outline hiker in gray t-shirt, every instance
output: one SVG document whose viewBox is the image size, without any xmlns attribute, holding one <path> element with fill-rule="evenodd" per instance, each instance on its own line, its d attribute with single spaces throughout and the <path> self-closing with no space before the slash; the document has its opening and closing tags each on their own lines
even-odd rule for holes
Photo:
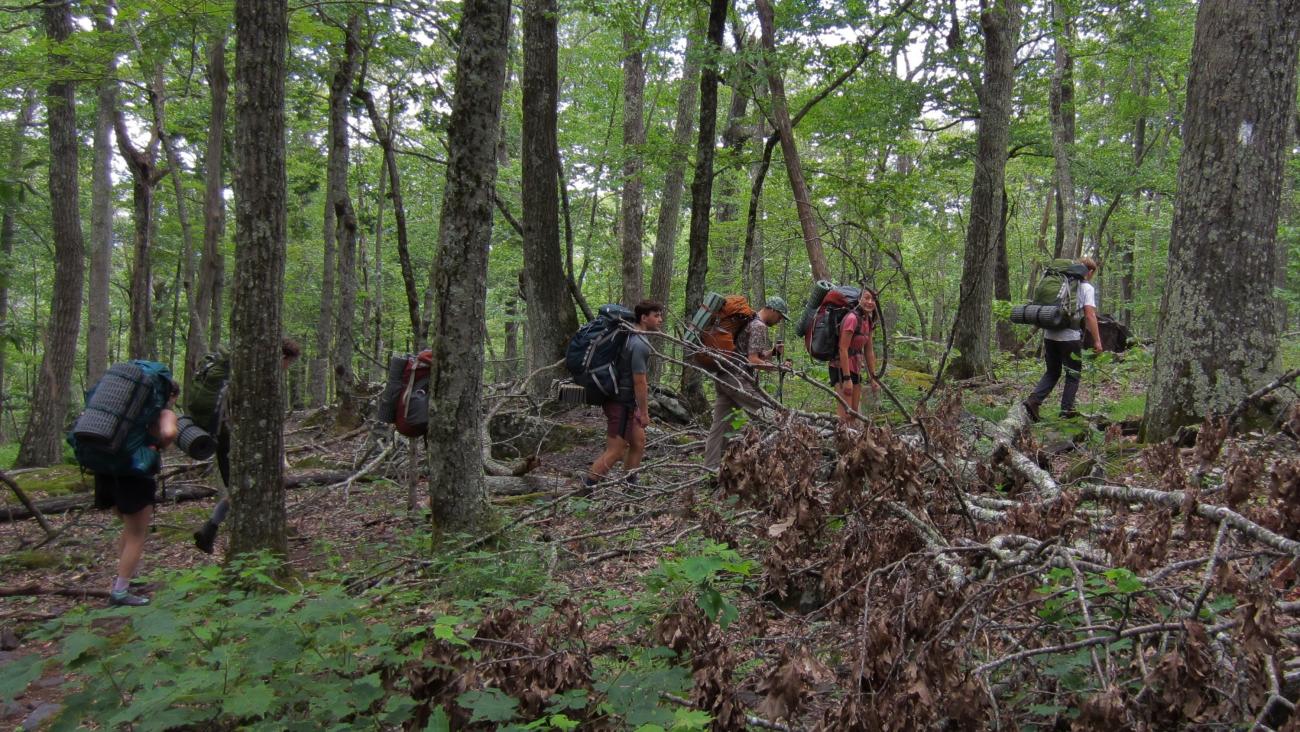
<svg viewBox="0 0 1300 732">
<path fill-rule="evenodd" d="M 658 332 L 662 326 L 664 309 L 663 304 L 647 300 L 635 305 L 636 333 L 630 334 L 617 361 L 618 395 L 602 404 L 607 423 L 606 447 L 591 466 L 582 483 L 588 488 L 602 481 L 614 464 L 622 460 L 631 482 L 633 473 L 639 465 L 645 449 L 645 428 L 649 423 L 647 371 L 652 349 L 643 332 Z"/>
</svg>

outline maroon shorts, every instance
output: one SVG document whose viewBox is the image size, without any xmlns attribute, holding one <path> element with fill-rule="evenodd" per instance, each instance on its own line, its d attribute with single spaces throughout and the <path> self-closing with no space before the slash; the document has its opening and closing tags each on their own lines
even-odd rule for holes
<svg viewBox="0 0 1300 732">
<path fill-rule="evenodd" d="M 626 440 L 628 432 L 634 422 L 635 405 L 622 402 L 616 400 L 603 403 L 603 411 L 607 420 L 607 436 L 620 438 Z"/>
</svg>

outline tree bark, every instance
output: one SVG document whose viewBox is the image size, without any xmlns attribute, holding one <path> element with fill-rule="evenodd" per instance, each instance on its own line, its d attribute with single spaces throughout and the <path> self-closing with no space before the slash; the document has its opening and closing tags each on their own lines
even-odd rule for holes
<svg viewBox="0 0 1300 732">
<path fill-rule="evenodd" d="M 336 427 L 349 430 L 359 424 L 360 416 L 354 393 L 353 351 L 355 343 L 353 326 L 357 284 L 356 263 L 357 219 L 348 186 L 349 154 L 349 101 L 352 96 L 359 46 L 360 14 L 352 13 L 345 28 L 344 51 L 338 62 L 331 84 L 330 99 L 330 142 L 328 191 L 335 220 L 337 275 L 339 302 L 335 313 L 333 367 L 335 387 L 339 402 L 336 418 Z"/>
<path fill-rule="evenodd" d="M 753 128 L 744 125 L 749 99 L 745 91 L 751 67 L 738 61 L 733 67 L 729 84 L 731 95 L 726 121 L 721 136 L 721 149 L 725 152 L 724 169 L 719 177 L 719 193 L 716 209 L 716 220 L 725 235 L 714 242 L 713 250 L 718 271 L 714 279 L 715 285 L 726 291 L 747 291 L 744 265 L 743 238 L 736 236 L 728 225 L 737 221 L 738 207 L 738 188 L 737 177 L 744 177 L 743 149 L 753 134 Z M 744 58 L 743 36 L 738 32 L 736 36 L 736 59 Z M 736 275 L 737 259 L 741 262 L 742 272 L 738 283 Z"/>
<path fill-rule="evenodd" d="M 1300 41 L 1300 0 L 1270 0 L 1253 3 L 1203 0 L 1198 13 L 1188 84 L 1183 146 L 1152 380 L 1140 436 L 1147 442 L 1164 439 L 1182 425 L 1200 421 L 1206 414 L 1226 412 L 1257 386 L 1275 365 L 1279 334 L 1276 304 L 1272 291 L 1277 261 L 1275 241 L 1282 174 L 1295 98 L 1297 51 Z"/>
<path fill-rule="evenodd" d="M 312 405 L 318 407 L 325 405 L 329 402 L 329 363 L 334 335 L 333 330 L 336 316 L 334 299 L 335 295 L 337 267 L 337 230 L 338 218 L 334 208 L 335 200 L 332 189 L 333 172 L 338 165 L 335 137 L 339 128 L 336 110 L 341 109 L 344 116 L 342 124 L 346 129 L 346 96 L 339 98 L 340 93 L 345 95 L 351 90 L 337 90 L 335 84 L 331 83 L 329 106 L 329 131 L 327 165 L 326 198 L 323 210 L 322 236 L 323 242 L 321 290 L 315 344 L 314 358 L 310 362 L 309 392 Z"/>
<path fill-rule="evenodd" d="M 87 325 L 86 384 L 96 383 L 108 366 L 109 352 L 110 286 L 113 233 L 114 192 L 111 172 L 113 153 L 113 131 L 117 100 L 117 55 L 111 54 L 106 66 L 104 79 L 99 83 L 97 91 L 97 112 L 93 143 L 90 262 Z M 111 16 L 114 3 L 108 2 L 95 15 L 95 28 L 105 34 L 112 30 Z"/>
<path fill-rule="evenodd" d="M 990 373 L 992 366 L 990 350 L 992 284 L 996 267 L 998 235 L 1002 220 L 1002 194 L 1007 156 L 1016 40 L 1019 23 L 1018 0 L 988 0 L 992 7 L 982 3 L 980 19 L 985 41 L 985 65 L 982 81 L 977 89 L 980 106 L 976 160 L 961 282 L 961 295 L 956 316 L 954 345 L 958 353 L 947 368 L 949 376 L 960 379 Z"/>
<path fill-rule="evenodd" d="M 643 54 L 640 46 L 644 32 L 644 19 L 640 28 L 623 30 L 623 167 L 621 247 L 622 255 L 622 302 L 630 308 L 643 299 L 643 250 L 644 227 L 642 157 L 646 139 L 644 119 L 644 96 L 646 73 Z"/>
<path fill-rule="evenodd" d="M 23 170 L 25 160 L 24 145 L 27 133 L 27 128 L 31 126 L 37 103 L 37 93 L 35 88 L 30 88 L 24 92 L 23 102 L 15 122 L 15 129 L 9 157 L 9 170 L 17 172 Z M 7 202 L 0 218 L 0 261 L 8 261 L 12 255 L 16 225 L 16 202 Z M 0 267 L 0 335 L 8 335 L 12 326 L 8 319 L 9 305 L 9 272 L 7 267 Z M 7 347 L 0 346 L 0 415 L 9 412 L 5 382 L 7 367 Z M 6 441 L 7 433 L 4 423 L 0 419 L 0 441 Z"/>
<path fill-rule="evenodd" d="M 413 338 L 417 338 L 422 329 L 419 311 L 419 300 L 416 289 L 414 269 L 411 261 L 406 213 L 402 191 L 400 171 L 397 162 L 391 128 L 380 115 L 372 94 L 368 89 L 358 87 L 355 94 L 365 105 L 384 155 L 385 165 L 392 202 L 397 238 L 398 257 L 406 296 L 407 310 Z M 418 341 L 415 346 L 417 351 L 425 345 Z"/>
<path fill-rule="evenodd" d="M 1055 257 L 1078 258 L 1081 240 L 1071 167 L 1072 148 L 1075 140 L 1075 119 L 1073 73 L 1074 60 L 1071 51 L 1074 33 L 1074 22 L 1061 0 L 1051 0 L 1053 39 L 1053 65 L 1049 102 L 1056 187 L 1058 194 L 1056 199 L 1057 217 Z"/>
<path fill-rule="evenodd" d="M 685 301 L 682 312 L 688 318 L 703 301 L 707 278 L 712 189 L 713 161 L 715 152 L 717 105 L 718 69 L 723 47 L 722 43 L 728 0 L 711 0 L 700 82 L 700 109 L 695 164 L 691 190 L 691 214 L 689 230 L 689 253 Z M 701 413 L 707 405 L 699 375 L 696 369 L 683 369 L 681 389 L 684 402 L 692 412 Z"/>
<path fill-rule="evenodd" d="M 555 0 L 528 0 L 523 6 L 524 65 L 522 87 L 524 108 L 521 162 L 522 166 L 523 242 L 525 271 L 524 290 L 527 318 L 527 356 L 526 373 L 538 373 L 524 388 L 535 397 L 544 396 L 552 379 L 565 376 L 563 368 L 549 369 L 545 367 L 562 359 L 569 339 L 577 329 L 577 319 L 567 290 L 559 238 L 558 185 L 559 166 L 556 133 L 558 88 L 557 65 L 557 6 Z"/>
<path fill-rule="evenodd" d="M 210 98 L 209 124 L 205 150 L 204 233 L 186 347 L 187 374 L 191 374 L 201 355 L 206 351 L 212 350 L 210 337 L 215 328 L 214 319 L 219 321 L 220 315 L 213 312 L 218 281 L 222 267 L 221 241 L 224 237 L 225 217 L 224 181 L 224 143 L 229 79 L 225 64 L 226 43 L 227 37 L 224 31 L 210 37 L 207 52 L 207 76 Z M 186 388 L 190 381 L 187 377 Z"/>
<path fill-rule="evenodd" d="M 759 17 L 765 58 L 764 63 L 768 78 L 771 100 L 772 117 L 780 137 L 782 152 L 795 201 L 798 216 L 814 280 L 830 280 L 831 276 L 818 231 L 805 179 L 803 173 L 786 100 L 784 86 L 780 71 L 775 64 L 776 54 L 773 13 L 769 0 L 756 0 L 755 5 Z"/>
<path fill-rule="evenodd" d="M 435 269 L 433 359 L 430 384 L 429 461 L 429 492 L 435 529 L 454 530 L 478 526 L 488 514 L 482 459 L 482 379 L 485 333 L 485 306 L 488 251 L 492 235 L 494 190 L 497 165 L 495 154 L 508 48 L 510 0 L 464 0 L 455 77 L 457 81 L 448 133 L 449 156 L 442 210 L 444 230 Z M 550 31 L 533 25 L 533 32 L 554 38 L 555 14 L 529 2 L 525 23 L 526 46 L 529 24 L 549 23 Z M 551 256 L 559 274 L 557 291 L 564 296 L 556 227 L 552 225 Z M 542 125 L 551 131 L 549 154 L 554 155 L 554 123 Z M 555 168 L 550 167 L 549 176 L 554 194 Z M 555 114 L 554 95 L 546 106 Z M 562 321 L 559 310 L 546 315 Z M 555 74 L 542 74 L 554 84 Z M 539 303 L 530 299 L 530 313 Z M 530 324 L 530 342 L 537 337 Z M 554 213 L 554 195 L 549 199 Z"/>
<path fill-rule="evenodd" d="M 49 321 L 44 336 L 44 351 L 33 394 L 40 396 L 31 400 L 26 428 L 14 467 L 35 467 L 57 463 L 62 459 L 63 431 L 71 399 L 71 378 L 79 335 L 84 271 L 84 240 L 79 216 L 78 165 L 79 142 L 76 129 L 75 86 L 62 72 L 68 65 L 68 58 L 60 47 L 71 38 L 73 31 L 71 6 L 59 0 L 47 0 L 42 5 L 42 15 L 46 33 L 53 46 L 48 63 L 56 73 L 48 87 L 46 103 L 49 146 L 49 195 L 55 258 L 55 273 Z"/>
<path fill-rule="evenodd" d="M 129 292 L 130 308 L 130 330 L 128 352 L 132 359 L 153 359 L 156 354 L 154 335 L 152 304 L 152 243 L 155 230 L 153 223 L 153 191 L 169 170 L 157 167 L 157 155 L 161 131 L 153 124 L 149 141 L 144 150 L 137 149 L 131 141 L 123 112 L 119 107 L 115 115 L 115 134 L 120 152 L 132 176 L 133 229 L 133 250 Z"/>
<path fill-rule="evenodd" d="M 650 298 L 665 305 L 670 295 L 674 266 L 675 246 L 678 235 L 686 165 L 691 137 L 694 131 L 700 62 L 700 37 L 705 32 L 702 23 L 696 21 L 688 32 L 683 70 L 675 116 L 672 148 L 663 186 L 658 216 L 650 288 Z M 657 362 L 652 362 L 652 371 Z"/>
<path fill-rule="evenodd" d="M 1001 213 L 995 249 L 997 260 L 994 281 L 994 299 L 1010 302 L 1011 298 L 1010 275 L 1010 267 L 1007 246 L 1007 227 L 1009 218 L 1007 193 L 1004 186 L 1001 193 Z M 1001 351 L 1008 352 L 1016 350 L 1020 342 L 1009 320 L 999 318 L 995 330 L 997 346 Z"/>
<path fill-rule="evenodd" d="M 287 206 L 284 97 L 287 38 L 287 5 L 285 0 L 235 0 L 236 65 L 235 132 L 241 143 L 234 148 L 235 241 L 236 247 L 232 321 L 231 379 L 229 399 L 232 426 L 231 487 L 232 504 L 230 556 L 264 549 L 283 556 L 287 552 L 285 497 L 282 468 L 283 442 L 283 371 L 281 365 L 282 310 Z"/>
</svg>

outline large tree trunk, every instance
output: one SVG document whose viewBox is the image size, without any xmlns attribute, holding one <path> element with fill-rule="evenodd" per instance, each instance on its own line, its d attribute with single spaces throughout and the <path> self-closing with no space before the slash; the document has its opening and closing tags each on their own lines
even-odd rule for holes
<svg viewBox="0 0 1300 732">
<path fill-rule="evenodd" d="M 330 148 L 328 178 L 328 194 L 335 220 L 336 247 L 339 299 L 334 332 L 333 374 L 339 402 L 336 423 L 339 428 L 351 429 L 359 423 L 360 417 L 354 394 L 353 352 L 354 348 L 354 314 L 357 282 L 356 263 L 357 219 L 348 188 L 349 150 L 349 101 L 352 96 L 357 54 L 359 50 L 360 14 L 354 13 L 350 18 L 345 32 L 344 51 L 331 82 L 330 101 Z"/>
<path fill-rule="evenodd" d="M 116 112 L 117 86 L 116 76 L 117 56 L 111 53 L 105 71 L 105 78 L 99 83 L 97 91 L 97 112 L 93 143 L 91 215 L 90 267 L 88 288 L 87 323 L 86 384 L 94 384 L 107 368 L 109 356 L 110 284 L 113 237 L 114 192 L 111 172 L 113 155 L 113 129 Z M 97 12 L 95 18 L 96 29 L 104 33 L 112 32 L 112 3 L 108 3 Z"/>
<path fill-rule="evenodd" d="M 634 30 L 629 28 L 623 31 L 623 170 L 621 246 L 622 254 L 622 302 L 630 308 L 643 299 L 644 282 L 642 261 L 644 230 L 642 159 L 646 138 L 644 119 L 644 96 L 646 73 L 641 45 L 644 32 L 644 20 L 642 26 Z"/>
<path fill-rule="evenodd" d="M 233 183 L 235 202 L 235 270 L 232 317 L 230 408 L 232 425 L 231 488 L 232 503 L 230 555 L 266 549 L 281 555 L 287 553 L 285 495 L 281 460 L 283 453 L 283 376 L 281 350 L 287 193 L 284 99 L 287 38 L 287 6 L 285 0 L 235 0 L 236 55 L 235 136 Z"/>
<path fill-rule="evenodd" d="M 62 459 L 63 431 L 71 399 L 71 379 L 80 325 L 84 270 L 84 242 L 80 219 L 78 183 L 78 140 L 76 131 L 75 86 L 61 71 L 69 65 L 62 44 L 69 40 L 73 31 L 71 7 L 60 0 L 47 0 L 42 6 L 46 34 L 53 45 L 49 63 L 56 73 L 48 88 L 46 102 L 49 145 L 49 196 L 55 257 L 55 274 L 49 321 L 44 336 L 44 352 L 33 394 L 40 397 L 31 399 L 26 428 L 14 467 L 32 467 L 54 464 Z"/>
<path fill-rule="evenodd" d="M 524 63 L 522 88 L 523 96 L 522 174 L 523 242 L 525 270 L 524 289 L 527 317 L 526 372 L 538 374 L 525 386 L 537 398 L 545 394 L 552 379 L 565 375 L 562 366 L 552 370 L 543 368 L 562 359 L 567 342 L 577 328 L 577 320 L 566 282 L 559 239 L 558 186 L 559 163 L 556 136 L 557 96 L 557 6 L 554 0 L 527 0 L 523 7 Z"/>
<path fill-rule="evenodd" d="M 475 527 L 488 515 L 482 459 L 482 375 L 484 356 L 487 261 L 492 232 L 496 162 L 495 151 L 508 49 L 510 0 L 464 0 L 455 77 L 457 81 L 448 133 L 449 156 L 442 212 L 444 230 L 436 265 L 434 353 L 430 382 L 429 461 L 429 491 L 434 527 L 444 531 Z M 554 39 L 554 4 L 550 13 L 531 5 L 524 26 L 541 21 L 551 23 L 550 32 L 532 28 Z M 550 155 L 554 155 L 554 117 L 548 127 L 551 131 Z M 558 271 L 558 239 L 550 252 Z M 562 270 L 557 290 L 563 296 Z M 553 94 L 547 107 L 555 114 Z M 530 312 L 539 302 L 529 301 Z M 554 166 L 549 177 L 554 187 Z M 558 320 L 558 312 L 546 314 Z"/>
<path fill-rule="evenodd" d="M 691 192 L 691 213 L 689 231 L 689 252 L 687 278 L 683 316 L 688 318 L 703 301 L 707 279 L 713 167 L 716 143 L 718 68 L 721 55 L 728 0 L 711 0 L 700 83 L 700 110 L 695 163 Z M 707 407 L 699 374 L 693 369 L 683 369 L 681 391 L 688 408 L 693 412 L 702 413 Z"/>
<path fill-rule="evenodd" d="M 397 163 L 390 125 L 380 115 L 372 94 L 367 89 L 359 87 L 355 93 L 364 103 L 384 154 L 385 165 L 392 201 L 397 238 L 398 256 L 404 287 L 412 337 L 418 340 L 415 344 L 417 351 L 425 345 L 419 337 L 422 331 L 414 271 L 410 256 L 406 214 L 402 192 L 400 170 Z"/>
<path fill-rule="evenodd" d="M 1295 98 L 1297 51 L 1300 34 L 1300 0 L 1271 0 L 1249 3 L 1232 0 L 1203 0 L 1198 13 L 1189 77 L 1177 200 L 1174 213 L 1152 379 L 1141 434 L 1147 442 L 1163 439 L 1184 424 L 1200 421 L 1206 414 L 1227 412 L 1258 386 L 1276 363 L 1278 331 L 1277 309 L 1272 291 L 1277 260 L 1274 243 L 1283 168 Z"/>
<path fill-rule="evenodd" d="M 1008 145 L 1016 37 L 1019 23 L 1018 0 L 991 0 L 993 6 L 982 10 L 980 18 L 985 40 L 985 65 L 982 82 L 977 90 L 980 106 L 976 160 L 962 273 L 960 305 L 956 316 L 954 344 L 959 353 L 949 365 L 949 376 L 960 379 L 989 373 L 992 367 L 990 347 L 992 285 L 996 267 L 998 236 L 1002 218 L 1002 194 Z"/>
<path fill-rule="evenodd" d="M 157 168 L 157 158 L 160 130 L 154 125 L 148 142 L 144 150 L 136 149 L 130 138 L 123 111 L 118 108 L 115 118 L 115 133 L 120 152 L 132 176 L 133 227 L 134 233 L 129 295 L 130 305 L 130 330 L 128 352 L 131 359 L 154 358 L 156 353 L 154 337 L 152 302 L 152 243 L 155 230 L 153 223 L 153 200 L 154 190 L 168 170 Z"/>
<path fill-rule="evenodd" d="M 10 151 L 8 170 L 21 171 L 24 165 L 24 144 L 28 128 L 32 123 L 37 103 L 37 94 L 34 87 L 24 92 L 23 103 L 15 123 L 14 135 Z M 0 260 L 7 261 L 12 256 L 16 224 L 16 201 L 6 201 L 3 207 L 3 214 L 0 218 Z M 9 303 L 9 275 L 7 267 L 0 267 L 0 335 L 8 335 L 11 325 L 8 319 Z M 5 384 L 7 365 L 7 348 L 0 345 L 0 414 L 9 413 L 10 407 L 7 402 L 7 392 Z M 0 419 L 0 442 L 8 441 L 4 422 Z"/>
<path fill-rule="evenodd" d="M 755 5 L 759 17 L 765 58 L 764 65 L 768 77 L 773 121 L 779 133 L 783 157 L 795 200 L 796 208 L 814 280 L 830 280 L 831 276 L 816 224 L 807 186 L 804 178 L 785 95 L 784 86 L 780 71 L 776 64 L 776 52 L 773 13 L 769 0 L 756 0 Z"/>
<path fill-rule="evenodd" d="M 225 215 L 224 182 L 224 136 L 229 79 L 225 66 L 226 34 L 222 32 L 213 35 L 209 40 L 207 55 L 207 77 L 211 102 L 205 156 L 204 226 L 203 245 L 199 263 L 186 348 L 186 373 L 191 374 L 201 355 L 210 348 L 210 334 L 215 330 L 213 320 L 220 317 L 213 313 L 216 289 L 223 265 L 220 245 L 224 237 Z"/>
<path fill-rule="evenodd" d="M 1056 186 L 1058 193 L 1056 201 L 1057 213 L 1055 256 L 1073 259 L 1080 256 L 1080 236 L 1071 165 L 1071 157 L 1075 136 L 1075 121 L 1072 48 L 1075 24 L 1061 0 L 1051 0 L 1054 56 L 1049 102 Z"/>
</svg>

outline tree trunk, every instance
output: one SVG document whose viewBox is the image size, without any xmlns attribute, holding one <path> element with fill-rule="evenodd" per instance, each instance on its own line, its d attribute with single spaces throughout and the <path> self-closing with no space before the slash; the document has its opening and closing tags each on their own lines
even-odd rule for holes
<svg viewBox="0 0 1300 732">
<path fill-rule="evenodd" d="M 62 71 L 68 66 L 68 58 L 61 47 L 73 34 L 71 6 L 57 0 L 48 0 L 42 4 L 43 20 L 47 36 L 53 45 L 49 60 L 50 66 L 56 73 L 48 88 L 46 102 L 49 145 L 49 196 L 55 257 L 55 274 L 51 297 L 50 315 L 44 338 L 44 351 L 36 384 L 31 393 L 40 397 L 31 399 L 26 428 L 14 468 L 53 465 L 62 459 L 63 431 L 71 399 L 71 378 L 79 333 L 84 271 L 84 242 L 79 215 L 78 164 L 79 142 L 76 129 L 75 86 Z"/>
<path fill-rule="evenodd" d="M 385 165 L 393 206 L 393 211 L 397 237 L 398 257 L 405 290 L 408 315 L 410 321 L 412 337 L 417 337 L 422 332 L 414 270 L 411 260 L 406 215 L 402 193 L 401 177 L 396 158 L 391 128 L 380 115 L 372 94 L 366 89 L 359 87 L 355 93 L 364 103 L 384 154 Z M 414 346 L 418 351 L 424 344 L 418 341 Z"/>
<path fill-rule="evenodd" d="M 767 73 L 771 98 L 771 110 L 774 123 L 780 135 L 782 152 L 791 186 L 814 280 L 831 279 L 831 274 L 822 246 L 801 165 L 786 101 L 784 86 L 780 71 L 776 66 L 776 51 L 774 31 L 773 11 L 769 0 L 756 0 L 755 6 L 758 12 L 765 58 L 764 65 Z"/>
<path fill-rule="evenodd" d="M 524 235 L 523 240 L 525 271 L 524 289 L 527 317 L 527 352 L 526 373 L 539 372 L 524 388 L 535 397 L 544 396 L 552 379 L 565 376 L 564 368 L 548 369 L 543 368 L 562 359 L 567 342 L 577 328 L 577 321 L 565 278 L 559 238 L 558 184 L 559 165 L 556 137 L 557 95 L 557 6 L 555 0 L 527 0 L 523 7 L 524 61 L 523 77 L 522 194 Z"/>
<path fill-rule="evenodd" d="M 354 335 L 353 325 L 357 283 L 356 266 L 357 219 L 348 188 L 349 150 L 349 101 L 352 96 L 357 54 L 359 50 L 360 14 L 355 12 L 349 19 L 345 34 L 343 55 L 339 60 L 330 87 L 330 143 L 328 178 L 328 194 L 335 220 L 338 296 L 339 300 L 334 329 L 334 349 L 332 363 L 336 393 L 340 401 L 335 423 L 339 428 L 352 429 L 361 421 L 355 398 L 353 365 Z"/>
<path fill-rule="evenodd" d="M 371 278 L 371 293 L 369 307 L 373 308 L 373 320 L 367 318 L 362 322 L 373 323 L 372 343 L 373 357 L 372 380 L 383 382 L 386 377 L 384 366 L 386 364 L 383 331 L 384 279 L 382 245 L 384 229 L 383 216 L 387 198 L 386 187 L 388 162 L 386 156 L 382 163 L 379 175 L 373 241 L 373 264 Z"/>
<path fill-rule="evenodd" d="M 1206 414 L 1227 412 L 1260 384 L 1275 365 L 1279 334 L 1276 304 L 1272 291 L 1277 262 L 1275 241 L 1282 174 L 1295 98 L 1297 51 L 1300 34 L 1300 0 L 1268 0 L 1249 4 L 1225 0 L 1203 0 L 1198 13 L 1189 78 L 1179 179 L 1153 371 L 1140 437 L 1148 442 L 1164 439 L 1182 425 L 1200 421 Z"/>
<path fill-rule="evenodd" d="M 496 164 L 495 150 L 508 50 L 510 4 L 508 0 L 464 0 L 455 77 L 457 81 L 448 131 L 448 162 L 442 212 L 445 230 L 436 264 L 434 355 L 430 379 L 429 462 L 429 491 L 434 527 L 441 531 L 479 526 L 488 513 L 482 458 L 482 382 L 488 249 L 491 241 Z M 525 19 L 526 46 L 530 32 L 555 40 L 555 13 L 530 2 Z M 550 253 L 559 274 L 557 291 L 564 296 L 557 237 Z M 554 116 L 542 127 L 550 130 L 549 155 L 554 155 Z M 555 73 L 541 74 L 551 84 L 532 91 L 554 90 Z M 554 194 L 555 168 L 550 167 L 550 191 Z M 546 107 L 556 113 L 553 92 Z M 529 300 L 530 312 L 539 301 Z M 557 311 L 547 315 L 560 321 Z M 538 23 L 549 24 L 549 29 L 536 27 Z M 549 200 L 554 213 L 554 195 Z"/>
<path fill-rule="evenodd" d="M 113 155 L 113 129 L 116 112 L 117 86 L 117 55 L 110 54 L 103 79 L 97 89 L 97 113 L 93 144 L 90 262 L 87 325 L 86 384 L 96 383 L 108 366 L 109 354 L 110 284 L 113 237 L 114 192 L 111 172 Z M 95 14 L 95 28 L 104 34 L 112 31 L 112 3 L 108 3 Z"/>
<path fill-rule="evenodd" d="M 644 227 L 642 157 L 646 139 L 644 120 L 644 94 L 646 79 L 645 65 L 641 46 L 644 29 L 644 20 L 640 28 L 623 30 L 623 164 L 622 215 L 622 302 L 630 308 L 643 299 L 643 250 Z"/>
<path fill-rule="evenodd" d="M 312 406 L 321 407 L 329 402 L 329 389 L 328 368 L 333 340 L 333 329 L 336 316 L 334 301 L 337 269 L 337 228 L 338 218 L 334 206 L 335 200 L 332 188 L 333 172 L 338 166 L 335 136 L 339 127 L 336 110 L 342 109 L 344 117 L 342 125 L 346 126 L 346 96 L 351 90 L 340 90 L 331 82 L 329 106 L 329 121 L 326 192 L 323 214 L 322 234 L 323 242 L 321 291 L 315 342 L 315 352 L 310 364 L 309 390 Z"/>
<path fill-rule="evenodd" d="M 696 18 L 688 32 L 682 78 L 679 90 L 674 124 L 673 141 L 663 186 L 658 216 L 650 288 L 650 299 L 666 305 L 671 293 L 676 241 L 678 236 L 686 166 L 691 136 L 694 131 L 700 62 L 700 38 L 703 34 L 702 14 L 697 13 Z M 656 384 L 662 365 L 661 359 L 651 359 L 649 379 Z"/>
<path fill-rule="evenodd" d="M 985 41 L 985 65 L 982 82 L 977 90 L 980 106 L 976 160 L 962 273 L 958 311 L 956 315 L 954 345 L 958 353 L 949 366 L 949 376 L 958 379 L 987 374 L 991 371 L 990 337 L 992 286 L 996 267 L 998 235 L 1002 219 L 1002 195 L 1008 146 L 1015 50 L 1019 21 L 1018 0 L 990 0 L 994 6 L 982 9 L 980 19 Z"/>
<path fill-rule="evenodd" d="M 210 37 L 207 55 L 207 77 L 211 101 L 205 156 L 204 231 L 202 252 L 200 258 L 186 349 L 187 374 L 191 374 L 203 352 L 212 350 L 210 337 L 220 316 L 213 311 L 223 258 L 220 246 L 224 237 L 225 215 L 224 182 L 224 137 L 229 79 L 225 66 L 226 36 L 223 31 Z"/>
<path fill-rule="evenodd" d="M 15 129 L 9 157 L 9 171 L 23 171 L 25 161 L 24 144 L 27 133 L 27 128 L 31 126 L 37 103 L 37 93 L 35 88 L 30 88 L 24 92 L 22 106 L 15 121 Z M 0 261 L 8 262 L 12 256 L 16 224 L 16 202 L 8 201 L 4 204 L 3 215 L 0 219 Z M 0 335 L 10 335 L 12 325 L 8 320 L 9 306 L 9 267 L 0 267 Z M 0 344 L 0 414 L 10 413 L 10 407 L 7 402 L 6 377 L 8 348 Z M 7 431 L 4 424 L 0 419 L 0 442 L 7 441 Z"/>
<path fill-rule="evenodd" d="M 689 257 L 683 316 L 690 317 L 703 300 L 707 279 L 712 189 L 713 162 L 715 151 L 717 108 L 718 68 L 722 52 L 722 45 L 728 0 L 711 0 L 700 83 L 700 108 L 695 165 L 691 190 L 691 213 L 689 231 Z M 702 413 L 707 406 L 699 374 L 693 369 L 683 369 L 681 390 L 684 402 L 692 412 Z"/>
<path fill-rule="evenodd" d="M 234 147 L 235 245 L 235 271 L 232 316 L 230 410 L 232 426 L 231 497 L 233 505 L 229 556 L 264 549 L 283 556 L 287 551 L 285 496 L 281 459 L 283 454 L 283 376 L 281 350 L 287 194 L 284 99 L 287 38 L 287 6 L 285 0 L 235 0 L 236 65 L 235 137 L 242 142 Z"/>
<path fill-rule="evenodd" d="M 1012 297 L 1010 283 L 1010 267 L 1007 249 L 1008 197 L 1004 186 L 1001 195 L 1001 212 L 995 249 L 997 259 L 994 280 L 994 296 L 997 300 L 1009 302 Z M 1020 342 L 1009 319 L 1002 318 L 995 324 L 996 343 L 1000 351 L 1009 352 L 1016 350 Z"/>
<path fill-rule="evenodd" d="M 131 309 L 128 354 L 131 359 L 152 359 L 156 355 L 153 326 L 151 253 L 154 228 L 152 221 L 154 189 L 168 171 L 157 167 L 157 155 L 160 130 L 154 125 L 148 142 L 144 150 L 136 149 L 130 138 L 123 111 L 118 108 L 115 118 L 115 134 L 121 154 L 132 176 L 133 227 L 134 231 L 129 296 Z"/>
<path fill-rule="evenodd" d="M 719 193 L 716 209 L 716 220 L 725 235 L 712 246 L 718 268 L 715 284 L 725 291 L 745 291 L 746 278 L 743 271 L 738 283 L 735 270 L 738 259 L 744 269 L 743 239 L 735 235 L 727 225 L 737 221 L 738 205 L 738 192 L 737 175 L 743 176 L 743 149 L 752 134 L 752 128 L 747 128 L 744 123 L 749 100 L 745 90 L 749 66 L 736 63 L 730 81 L 731 96 L 726 122 L 721 135 L 721 146 L 727 155 L 725 159 L 726 170 L 719 177 Z M 744 53 L 741 36 L 736 33 L 736 58 L 742 58 Z"/>
<path fill-rule="evenodd" d="M 1133 323 L 1133 304 L 1136 280 L 1135 253 L 1138 245 L 1140 228 L 1135 226 L 1131 234 L 1127 237 L 1121 254 L 1120 293 L 1121 307 L 1120 321 L 1127 327 L 1131 328 Z M 1145 113 L 1140 113 L 1135 123 L 1133 142 L 1133 157 L 1135 173 L 1137 172 L 1145 155 L 1147 122 Z M 1133 92 L 1136 97 L 1145 98 L 1149 92 L 1151 71 L 1149 63 L 1145 63 L 1142 74 L 1133 73 Z M 1134 216 L 1140 216 L 1143 204 L 1142 190 L 1139 190 L 1134 197 Z"/>
<path fill-rule="evenodd" d="M 658 217 L 650 287 L 651 299 L 666 304 L 670 294 L 673 271 L 675 245 L 679 230 L 685 171 L 691 137 L 694 130 L 700 61 L 699 38 L 705 31 L 697 21 L 688 32 L 682 78 L 678 93 L 673 136 L 673 144 L 663 186 Z"/>
<path fill-rule="evenodd" d="M 1074 34 L 1074 22 L 1061 0 L 1051 0 L 1054 58 L 1049 101 L 1056 186 L 1058 194 L 1056 201 L 1057 217 L 1055 256 L 1074 259 L 1080 256 L 1080 236 L 1071 169 L 1071 157 L 1075 136 L 1075 119 L 1073 73 L 1074 60 L 1071 52 Z"/>
</svg>

